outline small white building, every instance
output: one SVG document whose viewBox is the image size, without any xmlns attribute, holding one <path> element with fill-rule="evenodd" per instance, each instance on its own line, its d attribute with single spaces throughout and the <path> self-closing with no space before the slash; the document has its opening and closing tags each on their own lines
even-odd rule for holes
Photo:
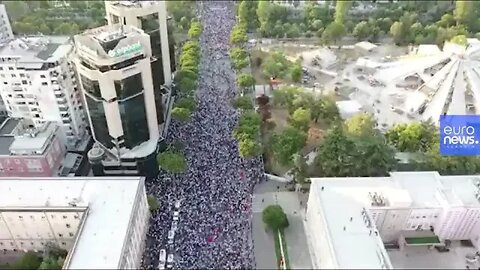
<svg viewBox="0 0 480 270">
<path fill-rule="evenodd" d="M 347 100 L 343 101 L 337 101 L 336 104 L 339 110 L 340 115 L 343 119 L 347 119 L 358 113 L 362 112 L 362 106 L 358 101 L 354 100 Z"/>
<path fill-rule="evenodd" d="M 373 52 L 378 46 L 374 44 L 367 41 L 363 41 L 355 44 L 355 48 L 358 50 L 366 52 Z"/>
<path fill-rule="evenodd" d="M 9 251 L 32 251 L 43 250 L 48 243 L 53 243 L 69 252 L 62 269 L 137 269 L 141 266 L 141 262 L 148 226 L 149 212 L 145 190 L 144 179 L 140 177 L 106 178 L 74 177 L 64 178 L 0 178 L 0 248 Z"/>
<path fill-rule="evenodd" d="M 429 247 L 446 245 L 446 241 L 470 240 L 475 248 L 470 248 L 474 252 L 480 248 L 480 177 L 475 175 L 465 176 L 441 176 L 436 172 L 395 172 L 389 177 L 339 178 L 313 178 L 307 208 L 307 230 L 314 268 L 319 269 L 392 269 L 396 267 L 402 268 L 406 265 L 394 265 L 400 256 L 406 261 L 405 255 L 390 257 L 384 245 L 398 245 L 400 250 L 413 246 L 423 246 L 425 254 L 443 254 L 436 251 L 427 252 Z M 410 240 L 426 237 L 431 242 L 419 244 Z M 464 258 L 460 258 L 461 268 L 465 265 Z M 410 253 L 411 260 L 415 251 Z M 424 251 L 418 248 L 417 253 Z M 448 265 L 441 266 L 449 269 Z"/>
</svg>

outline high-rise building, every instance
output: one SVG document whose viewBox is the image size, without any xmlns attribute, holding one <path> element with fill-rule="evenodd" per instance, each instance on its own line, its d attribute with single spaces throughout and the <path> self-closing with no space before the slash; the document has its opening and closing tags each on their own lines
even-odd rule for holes
<svg viewBox="0 0 480 270">
<path fill-rule="evenodd" d="M 13 39 L 14 37 L 9 19 L 4 4 L 0 4 L 0 44 L 6 43 L 7 42 Z"/>
<path fill-rule="evenodd" d="M 0 178 L 0 248 L 5 252 L 34 251 L 41 251 L 52 244 L 68 252 L 62 269 L 140 269 L 150 214 L 148 207 L 144 179 L 140 177 L 117 177 L 113 178 L 105 177 L 100 178 L 84 177 L 64 177 L 60 178 Z"/>
<path fill-rule="evenodd" d="M 158 171 L 156 157 L 160 136 L 159 130 L 164 128 L 163 107 L 156 107 L 157 95 L 161 98 L 161 93 L 155 91 L 151 65 L 153 56 L 150 46 L 150 36 L 140 29 L 132 26 L 117 24 L 92 29 L 74 37 L 76 49 L 76 64 L 85 98 L 91 128 L 96 144 L 90 151 L 88 155 L 95 175 L 156 175 Z"/>
<path fill-rule="evenodd" d="M 86 139 L 86 118 L 84 114 L 83 103 L 81 92 L 77 87 L 76 76 L 72 66 L 68 60 L 73 47 L 70 38 L 57 36 L 55 37 L 40 36 L 14 39 L 0 47 L 0 84 L 1 82 L 0 94 L 5 104 L 6 109 L 11 117 L 32 119 L 35 126 L 42 126 L 46 121 L 58 122 L 66 136 L 68 149 L 73 149 Z"/>
</svg>

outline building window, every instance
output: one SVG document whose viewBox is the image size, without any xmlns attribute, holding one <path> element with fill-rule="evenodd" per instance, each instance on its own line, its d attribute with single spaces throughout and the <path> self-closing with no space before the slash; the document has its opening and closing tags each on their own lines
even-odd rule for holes
<svg viewBox="0 0 480 270">
<path fill-rule="evenodd" d="M 44 243 L 44 242 L 40 242 L 40 243 L 43 247 Z"/>
<path fill-rule="evenodd" d="M 40 83 L 45 86 L 48 85 L 48 84 L 49 83 L 45 82 Z"/>
<path fill-rule="evenodd" d="M 92 123 L 92 132 L 95 139 L 104 146 L 108 148 L 114 147 L 114 144 L 112 142 L 112 138 L 109 133 L 105 112 L 103 103 L 102 101 L 98 101 L 93 98 L 87 94 L 85 94 L 85 99 L 87 103 L 91 121 Z"/>
<path fill-rule="evenodd" d="M 31 246 L 34 246 L 34 242 L 31 242 Z"/>
<path fill-rule="evenodd" d="M 26 85 L 27 84 L 28 84 L 27 80 L 22 80 L 22 84 Z"/>
<path fill-rule="evenodd" d="M 19 219 L 22 220 L 23 218 L 23 216 L 19 216 Z"/>
<path fill-rule="evenodd" d="M 66 228 L 70 228 L 71 227 L 70 224 L 66 224 Z"/>
<path fill-rule="evenodd" d="M 82 75 L 81 76 L 81 82 L 84 90 L 88 93 L 96 98 L 100 99 L 101 97 L 101 93 L 99 83 L 98 81 L 94 81 Z"/>
<path fill-rule="evenodd" d="M 60 237 L 64 237 L 62 236 L 64 235 L 59 233 L 58 236 Z"/>
<path fill-rule="evenodd" d="M 63 215 L 63 219 L 67 219 L 67 216 L 65 215 Z"/>
<path fill-rule="evenodd" d="M 4 245 L 3 242 L 0 242 L 0 246 L 3 246 Z"/>
<path fill-rule="evenodd" d="M 74 215 L 74 219 L 79 219 L 79 216 L 78 215 Z"/>
<path fill-rule="evenodd" d="M 11 74 L 12 79 L 13 78 L 16 78 L 16 74 Z"/>
<path fill-rule="evenodd" d="M 46 78 L 46 76 L 44 75 L 40 75 L 40 78 Z"/>
<path fill-rule="evenodd" d="M 69 232 L 69 236 L 72 237 L 75 235 L 71 232 Z"/>
<path fill-rule="evenodd" d="M 65 246 L 66 246 L 66 242 L 62 242 L 62 245 Z"/>
<path fill-rule="evenodd" d="M 8 67 L 9 70 L 14 70 L 14 68 L 12 67 Z"/>
<path fill-rule="evenodd" d="M 51 218 L 54 219 L 56 217 L 53 215 L 51 215 Z"/>
</svg>

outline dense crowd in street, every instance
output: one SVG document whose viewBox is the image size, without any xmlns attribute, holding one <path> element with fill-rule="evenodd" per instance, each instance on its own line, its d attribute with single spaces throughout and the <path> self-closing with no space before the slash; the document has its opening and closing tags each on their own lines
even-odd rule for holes
<svg viewBox="0 0 480 270">
<path fill-rule="evenodd" d="M 186 124 L 172 123 L 170 127 L 168 142 L 182 142 L 188 165 L 187 173 L 178 175 L 161 174 L 156 181 L 148 183 L 149 193 L 158 197 L 161 207 L 153 216 L 148 234 L 143 263 L 145 269 L 156 269 L 158 265 L 158 258 L 161 249 L 166 249 L 168 254 L 174 254 L 173 269 L 226 269 L 254 269 L 253 244 L 251 236 L 251 210 L 253 186 L 263 178 L 263 168 L 260 158 L 246 160 L 239 157 L 237 142 L 232 137 L 232 131 L 237 122 L 238 113 L 232 106 L 232 100 L 236 96 L 235 75 L 231 68 L 228 54 L 230 30 L 235 23 L 234 2 L 207 1 L 197 4 L 198 13 L 204 28 L 200 41 L 201 52 L 200 71 L 196 97 L 198 105 L 191 121 Z M 173 243 L 167 244 L 167 235 L 172 223 L 172 214 L 175 208 L 175 203 L 180 203 L 180 216 Z"/>
</svg>

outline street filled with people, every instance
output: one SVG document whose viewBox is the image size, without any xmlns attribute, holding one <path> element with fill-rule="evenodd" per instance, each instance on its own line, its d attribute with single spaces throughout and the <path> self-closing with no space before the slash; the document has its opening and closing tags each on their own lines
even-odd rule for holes
<svg viewBox="0 0 480 270">
<path fill-rule="evenodd" d="M 143 261 L 143 269 L 158 269 L 159 265 L 160 250 L 165 250 L 169 257 L 165 268 L 182 269 L 254 269 L 253 241 L 251 235 L 252 205 L 252 196 L 254 185 L 264 177 L 261 158 L 244 159 L 239 156 L 237 142 L 232 136 L 232 131 L 236 125 L 239 114 L 232 105 L 232 101 L 237 94 L 235 82 L 235 74 L 231 67 L 228 53 L 230 32 L 235 23 L 234 1 L 204 1 L 197 4 L 198 15 L 203 26 L 203 32 L 200 38 L 201 55 L 198 84 L 198 88 L 196 92 L 197 108 L 190 121 L 186 123 L 172 122 L 169 128 L 168 143 L 181 142 L 188 166 L 186 173 L 173 175 L 162 172 L 157 178 L 147 183 L 148 193 L 153 195 L 159 200 L 160 208 L 152 214 Z"/>
</svg>

